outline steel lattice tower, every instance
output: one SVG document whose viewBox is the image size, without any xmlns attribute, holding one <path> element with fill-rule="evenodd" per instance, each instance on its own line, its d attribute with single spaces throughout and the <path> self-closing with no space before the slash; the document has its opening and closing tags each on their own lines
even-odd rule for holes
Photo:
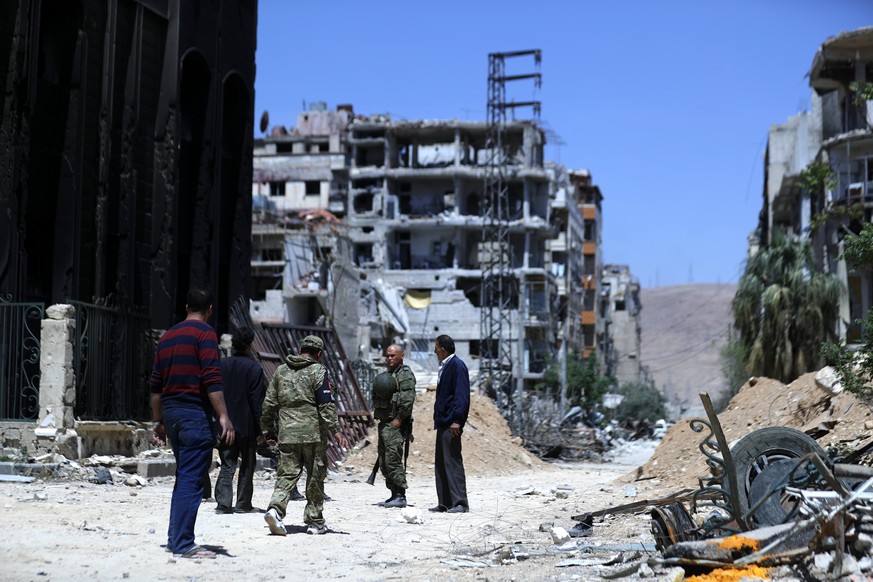
<svg viewBox="0 0 873 582">
<path fill-rule="evenodd" d="M 541 60 L 541 50 L 529 50 L 489 54 L 487 115 L 488 121 L 488 154 L 481 211 L 482 223 L 482 241 L 480 245 L 479 256 L 482 275 L 481 285 L 480 336 L 480 384 L 486 393 L 494 397 L 500 410 L 509 417 L 514 433 L 519 428 L 513 425 L 516 418 L 513 385 L 514 367 L 512 353 L 513 342 L 512 311 L 513 298 L 518 301 L 518 279 L 514 272 L 513 257 L 509 230 L 510 214 L 508 188 L 510 154 L 507 136 L 507 111 L 522 107 L 531 107 L 536 120 L 540 115 L 540 101 L 507 102 L 506 85 L 508 81 L 533 80 L 537 89 L 541 83 L 541 75 L 538 71 Z M 533 56 L 536 73 L 506 75 L 506 59 Z"/>
</svg>

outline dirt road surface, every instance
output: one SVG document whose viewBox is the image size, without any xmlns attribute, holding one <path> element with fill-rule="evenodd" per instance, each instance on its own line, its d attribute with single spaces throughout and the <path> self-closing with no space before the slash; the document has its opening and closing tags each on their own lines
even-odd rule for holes
<svg viewBox="0 0 873 582">
<path fill-rule="evenodd" d="M 218 552 L 217 559 L 192 560 L 173 557 L 164 548 L 173 478 L 153 479 L 143 486 L 127 486 L 117 474 L 115 484 L 100 485 L 80 480 L 21 483 L 0 482 L 0 579 L 8 581 L 115 580 L 540 580 L 596 580 L 601 564 L 624 549 L 641 549 L 641 544 L 652 545 L 648 516 L 622 516 L 596 522 L 592 537 L 576 538 L 564 546 L 554 544 L 546 524 L 571 529 L 575 515 L 633 501 L 658 495 L 657 481 L 628 485 L 614 480 L 632 469 L 645 458 L 624 463 L 539 466 L 510 475 L 478 475 L 467 478 L 472 512 L 465 514 L 437 514 L 426 511 L 436 503 L 432 473 L 425 467 L 411 476 L 408 497 L 424 523 L 410 523 L 401 517 L 401 509 L 385 509 L 374 504 L 388 497 L 387 488 L 365 484 L 365 467 L 350 467 L 329 476 L 325 492 L 334 499 L 324 505 L 329 532 L 326 536 L 307 536 L 302 525 L 303 502 L 291 502 L 285 522 L 290 534 L 284 537 L 270 535 L 262 514 L 216 515 L 213 502 L 202 503 L 196 526 L 197 542 Z M 254 504 L 263 511 L 267 506 L 273 486 L 273 473 L 263 470 L 256 475 Z"/>
</svg>

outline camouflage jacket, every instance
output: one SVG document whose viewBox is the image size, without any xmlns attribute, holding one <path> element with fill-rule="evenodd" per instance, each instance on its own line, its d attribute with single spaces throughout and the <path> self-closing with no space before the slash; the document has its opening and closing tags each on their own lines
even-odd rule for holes
<svg viewBox="0 0 873 582">
<path fill-rule="evenodd" d="M 408 365 L 403 364 L 392 370 L 388 371 L 395 377 L 398 387 L 391 400 L 390 408 L 374 410 L 374 416 L 380 420 L 392 420 L 396 418 L 403 420 L 411 417 L 416 394 L 415 389 L 416 383 L 416 379 L 411 369 Z"/>
<path fill-rule="evenodd" d="M 339 425 L 336 406 L 325 367 L 316 361 L 303 356 L 289 355 L 283 364 L 277 369 L 268 386 L 263 406 L 260 422 L 262 434 L 277 433 L 279 444 L 292 444 L 320 442 L 325 434 L 339 431 Z M 274 429 L 278 415 L 278 432 Z"/>
</svg>

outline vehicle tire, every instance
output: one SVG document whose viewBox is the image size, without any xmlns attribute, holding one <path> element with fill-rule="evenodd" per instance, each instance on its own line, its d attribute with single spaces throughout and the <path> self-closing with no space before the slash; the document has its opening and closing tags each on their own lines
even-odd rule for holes
<svg viewBox="0 0 873 582">
<path fill-rule="evenodd" d="M 736 472 L 739 490 L 737 494 L 740 510 L 745 514 L 757 500 L 757 496 L 750 504 L 750 493 L 754 480 L 772 464 L 787 460 L 797 459 L 813 452 L 818 454 L 827 461 L 827 455 L 814 439 L 799 430 L 787 427 L 767 427 L 755 431 L 744 437 L 730 449 Z M 776 505 L 765 503 L 765 511 L 758 511 L 752 518 L 758 526 L 775 525 L 783 522 L 793 514 L 793 508 Z M 729 491 L 729 482 L 725 479 L 724 488 Z M 803 475 L 803 469 L 799 469 L 794 475 Z M 783 467 L 788 467 L 787 463 L 779 463 Z"/>
</svg>

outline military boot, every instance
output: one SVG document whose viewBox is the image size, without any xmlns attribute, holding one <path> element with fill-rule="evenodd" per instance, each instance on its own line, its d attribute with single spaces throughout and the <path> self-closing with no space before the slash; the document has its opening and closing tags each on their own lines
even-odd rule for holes
<svg viewBox="0 0 873 582">
<path fill-rule="evenodd" d="M 397 492 L 397 488 L 393 486 L 390 486 L 391 494 L 391 496 L 386 500 L 378 503 L 378 505 L 383 506 L 394 501 L 397 497 L 398 493 Z"/>
<path fill-rule="evenodd" d="M 405 489 L 397 487 L 393 489 L 395 494 L 394 498 L 389 500 L 384 503 L 384 507 L 392 507 L 403 508 L 407 506 L 407 501 L 405 495 Z"/>
</svg>

